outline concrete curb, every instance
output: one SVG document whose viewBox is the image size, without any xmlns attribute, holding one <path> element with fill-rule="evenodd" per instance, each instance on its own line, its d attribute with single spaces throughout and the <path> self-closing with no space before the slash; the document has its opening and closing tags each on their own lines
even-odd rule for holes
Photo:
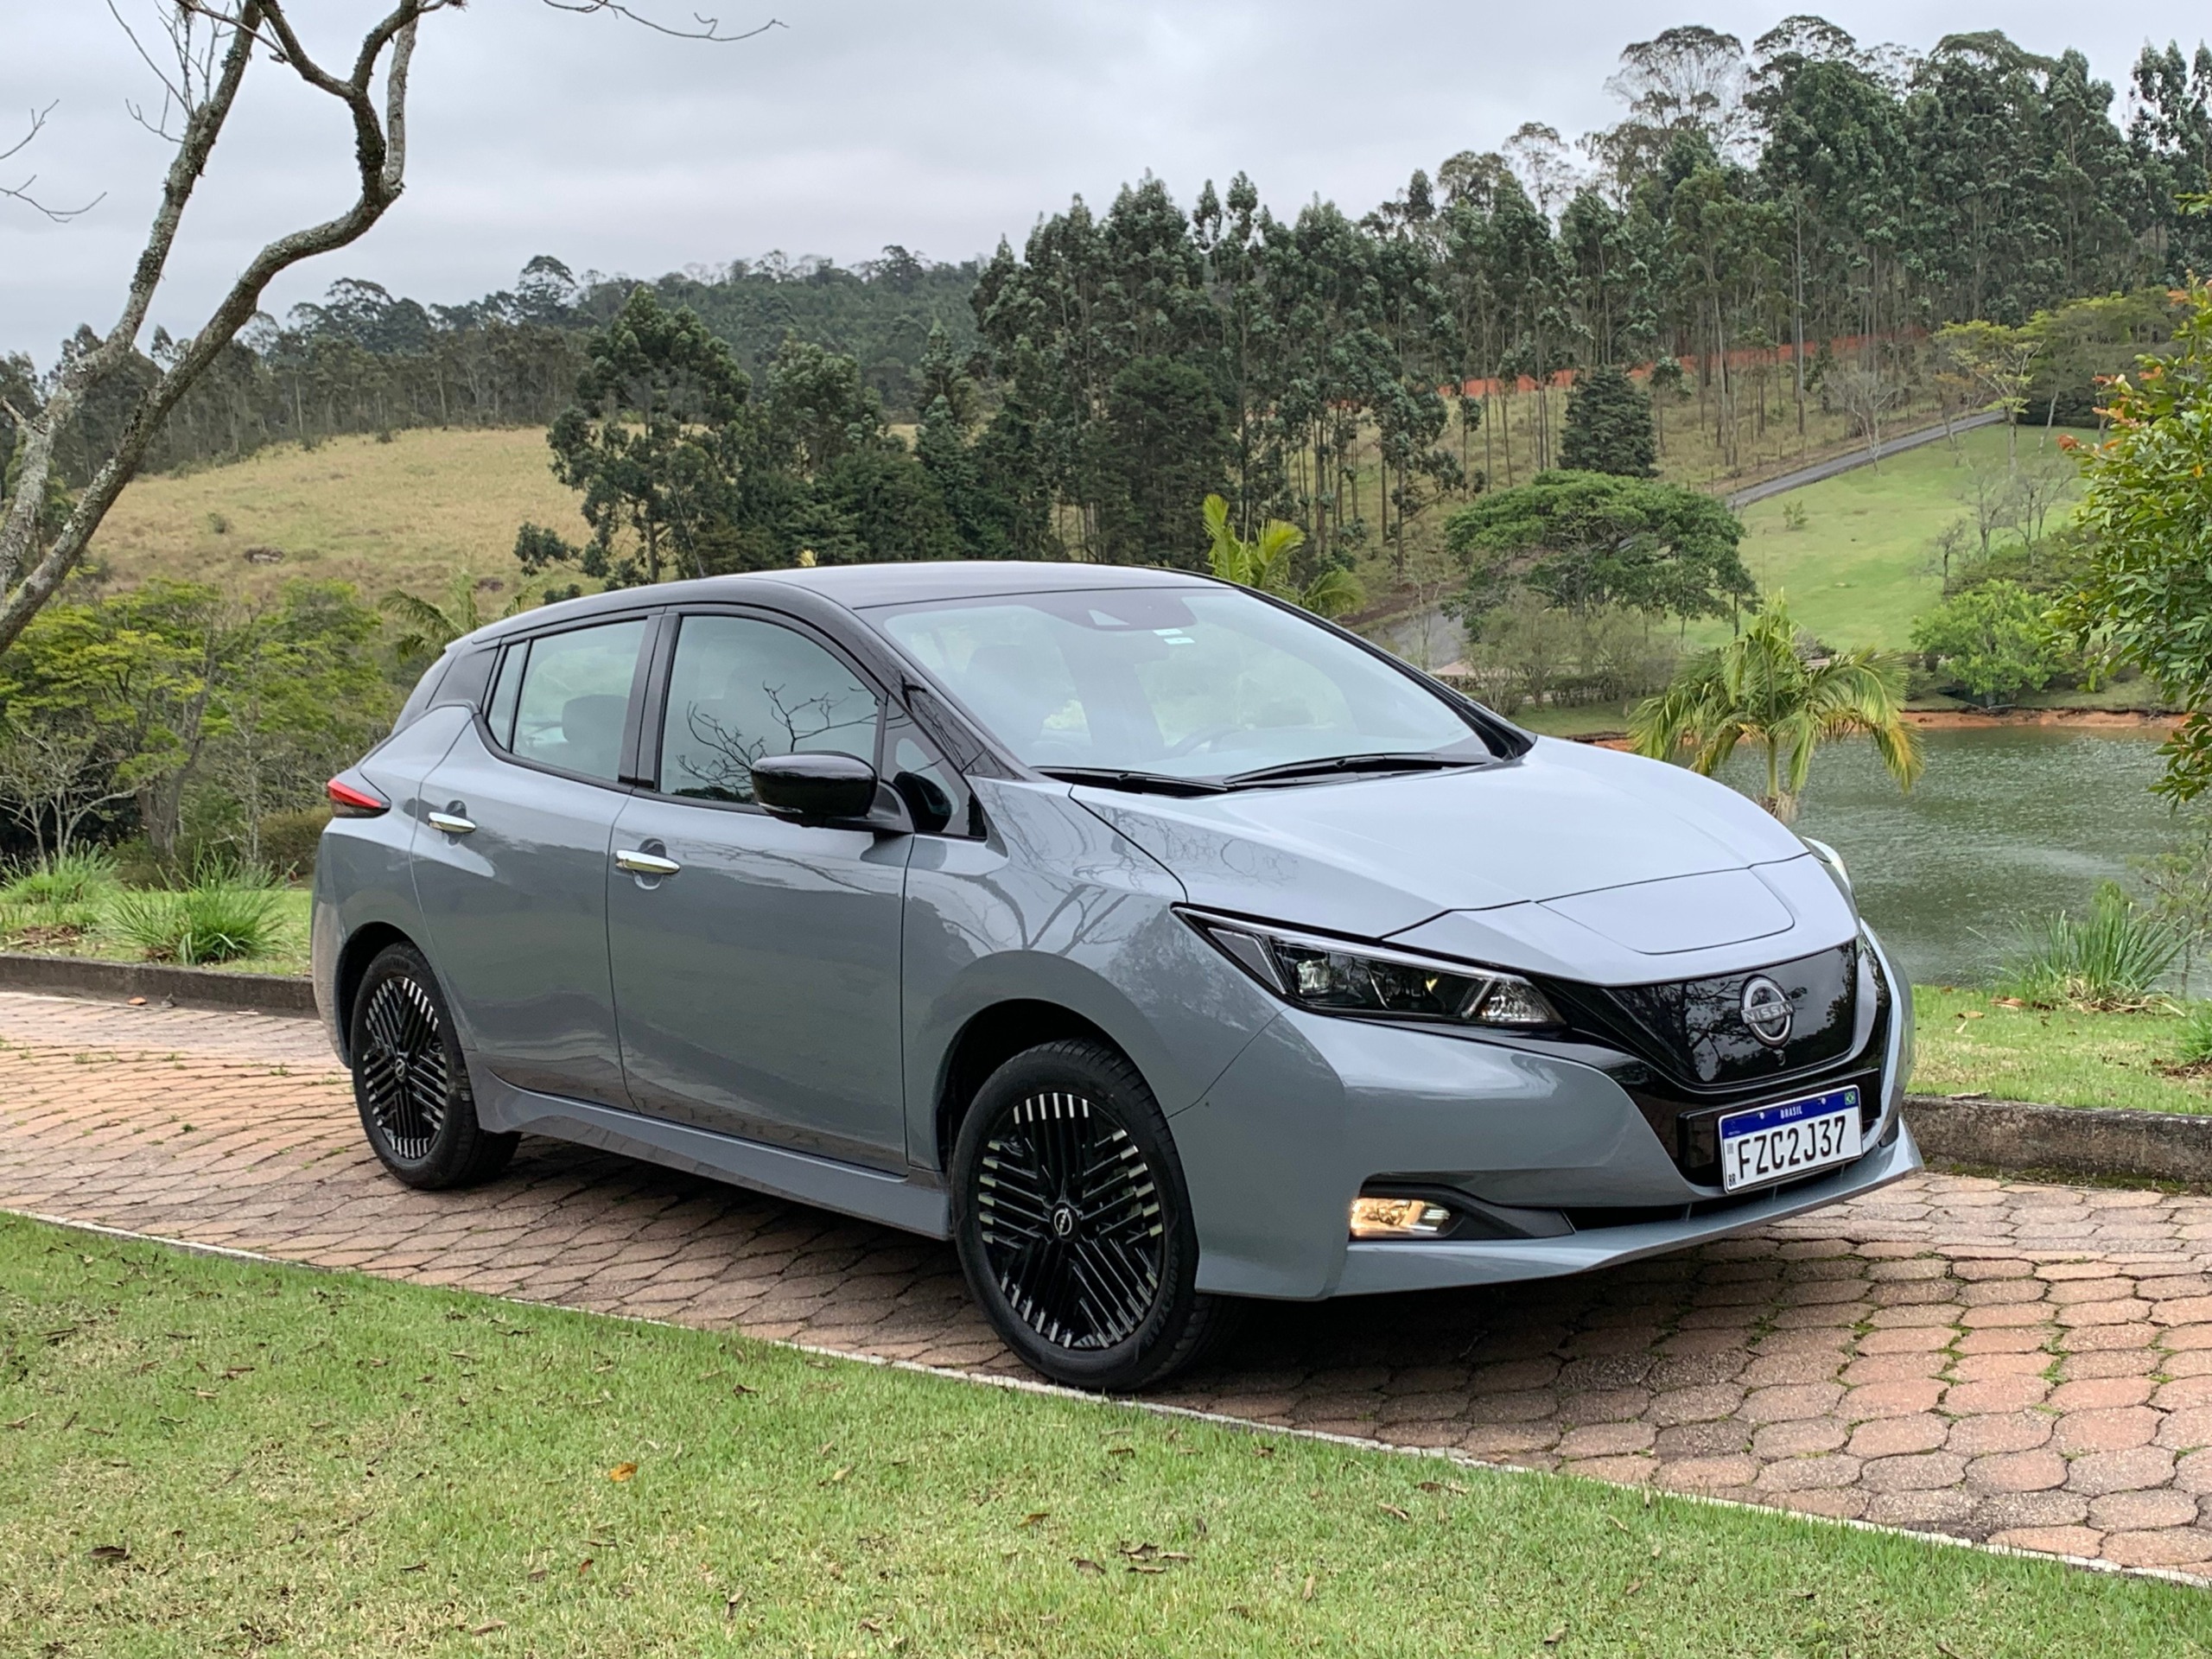
<svg viewBox="0 0 2212 1659">
<path fill-rule="evenodd" d="M 221 1010 L 313 1016 L 316 1013 L 311 982 L 305 978 L 139 963 L 0 952 L 0 989 L 116 1001 L 143 998 L 148 1002 Z"/>
<path fill-rule="evenodd" d="M 2107 1109 L 2069 1108 L 2010 1101 L 1913 1095 L 1904 1107 L 1915 1137 L 1929 1162 L 2079 1176 L 2126 1179 L 2201 1186 L 2212 1185 L 2212 1116 Z"/>
</svg>

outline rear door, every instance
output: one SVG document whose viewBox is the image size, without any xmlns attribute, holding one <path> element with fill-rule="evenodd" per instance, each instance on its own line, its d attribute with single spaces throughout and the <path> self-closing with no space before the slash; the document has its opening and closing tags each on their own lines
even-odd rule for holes
<svg viewBox="0 0 2212 1659">
<path fill-rule="evenodd" d="M 640 613 L 518 639 L 505 646 L 486 715 L 470 724 L 423 786 L 425 817 L 415 839 L 415 879 L 435 966 L 474 1056 L 503 1079 L 523 1088 L 613 1105 L 626 1105 L 607 949 L 607 896 L 613 826 L 629 796 L 621 772 L 654 619 Z"/>
<path fill-rule="evenodd" d="M 617 870 L 608 890 L 609 939 L 627 1084 L 639 1109 L 755 1139 L 888 1168 L 905 1164 L 899 999 L 900 931 L 909 835 L 784 823 L 753 804 L 748 765 L 765 755 L 828 750 L 878 764 L 885 705 L 875 685 L 825 638 L 777 614 L 723 610 L 671 618 L 674 636 L 643 731 L 640 772 L 654 780 L 624 803 L 613 845 Z"/>
</svg>

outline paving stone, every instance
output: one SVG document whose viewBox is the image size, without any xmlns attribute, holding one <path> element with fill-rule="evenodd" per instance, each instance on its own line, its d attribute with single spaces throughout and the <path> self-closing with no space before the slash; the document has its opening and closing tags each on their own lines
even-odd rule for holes
<svg viewBox="0 0 2212 1659">
<path fill-rule="evenodd" d="M 1567 1280 L 1424 1295 L 1256 1307 L 1242 1343 L 1166 1398 L 1252 1421 L 1309 1426 L 1626 1484 L 1653 1484 L 2139 1565 L 2211 1568 L 2212 1202 L 2190 1196 L 1923 1174 L 1877 1194 L 1687 1253 Z M 577 1147 L 526 1138 L 505 1179 L 467 1193 L 418 1194 L 396 1187 L 361 1143 L 346 1083 L 311 1021 L 0 996 L 0 1205 L 404 1277 L 1005 1376 L 1020 1369 L 973 1309 L 950 1248 Z"/>
</svg>

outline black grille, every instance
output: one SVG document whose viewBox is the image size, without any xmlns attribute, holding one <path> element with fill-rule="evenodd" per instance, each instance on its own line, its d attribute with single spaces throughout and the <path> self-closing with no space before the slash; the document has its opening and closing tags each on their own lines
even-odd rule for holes
<svg viewBox="0 0 2212 1659">
<path fill-rule="evenodd" d="M 1651 1062 L 1661 1072 L 1693 1089 L 1726 1089 L 1779 1078 L 1827 1065 L 1849 1055 L 1854 1046 L 1859 951 L 1856 943 L 1766 968 L 1702 979 L 1625 988 L 1573 988 L 1571 1016 Z M 1792 1011 L 1791 1032 L 1781 1046 L 1770 1046 L 1754 1036 L 1743 1012 L 1745 986 L 1760 976 L 1773 982 L 1787 997 Z"/>
<path fill-rule="evenodd" d="M 1870 1132 L 1879 1119 L 1882 1095 L 1880 1065 L 1887 1044 L 1890 998 L 1873 957 L 1863 957 L 1856 943 L 1781 964 L 1700 980 L 1630 988 L 1605 988 L 1547 982 L 1543 988 L 1580 1033 L 1622 1052 L 1622 1061 L 1606 1068 L 1635 1102 L 1682 1175 L 1703 1185 L 1719 1183 L 1717 1119 L 1728 1111 L 1802 1094 L 1856 1085 L 1861 1091 L 1862 1122 Z M 1773 981 L 1790 1000 L 1794 1027 L 1784 1045 L 1771 1048 L 1751 1035 L 1742 1012 L 1743 986 L 1758 974 Z M 1862 995 L 1872 1002 L 1862 1037 L 1860 1020 Z"/>
</svg>

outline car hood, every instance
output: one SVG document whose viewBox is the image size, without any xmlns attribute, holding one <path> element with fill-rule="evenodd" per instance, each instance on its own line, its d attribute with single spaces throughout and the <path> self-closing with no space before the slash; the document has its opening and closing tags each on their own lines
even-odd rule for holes
<svg viewBox="0 0 2212 1659">
<path fill-rule="evenodd" d="M 1077 787 L 1074 798 L 1159 861 L 1181 881 L 1192 904 L 1368 938 L 1439 929 L 1464 943 L 1430 944 L 1502 963 L 1632 982 L 1705 970 L 1710 954 L 1753 944 L 1779 961 L 1814 935 L 1850 937 L 1849 908 L 1794 835 L 1743 795 L 1679 767 L 1581 744 L 1541 739 L 1520 760 L 1485 769 L 1388 775 L 1182 798 Z"/>
</svg>

